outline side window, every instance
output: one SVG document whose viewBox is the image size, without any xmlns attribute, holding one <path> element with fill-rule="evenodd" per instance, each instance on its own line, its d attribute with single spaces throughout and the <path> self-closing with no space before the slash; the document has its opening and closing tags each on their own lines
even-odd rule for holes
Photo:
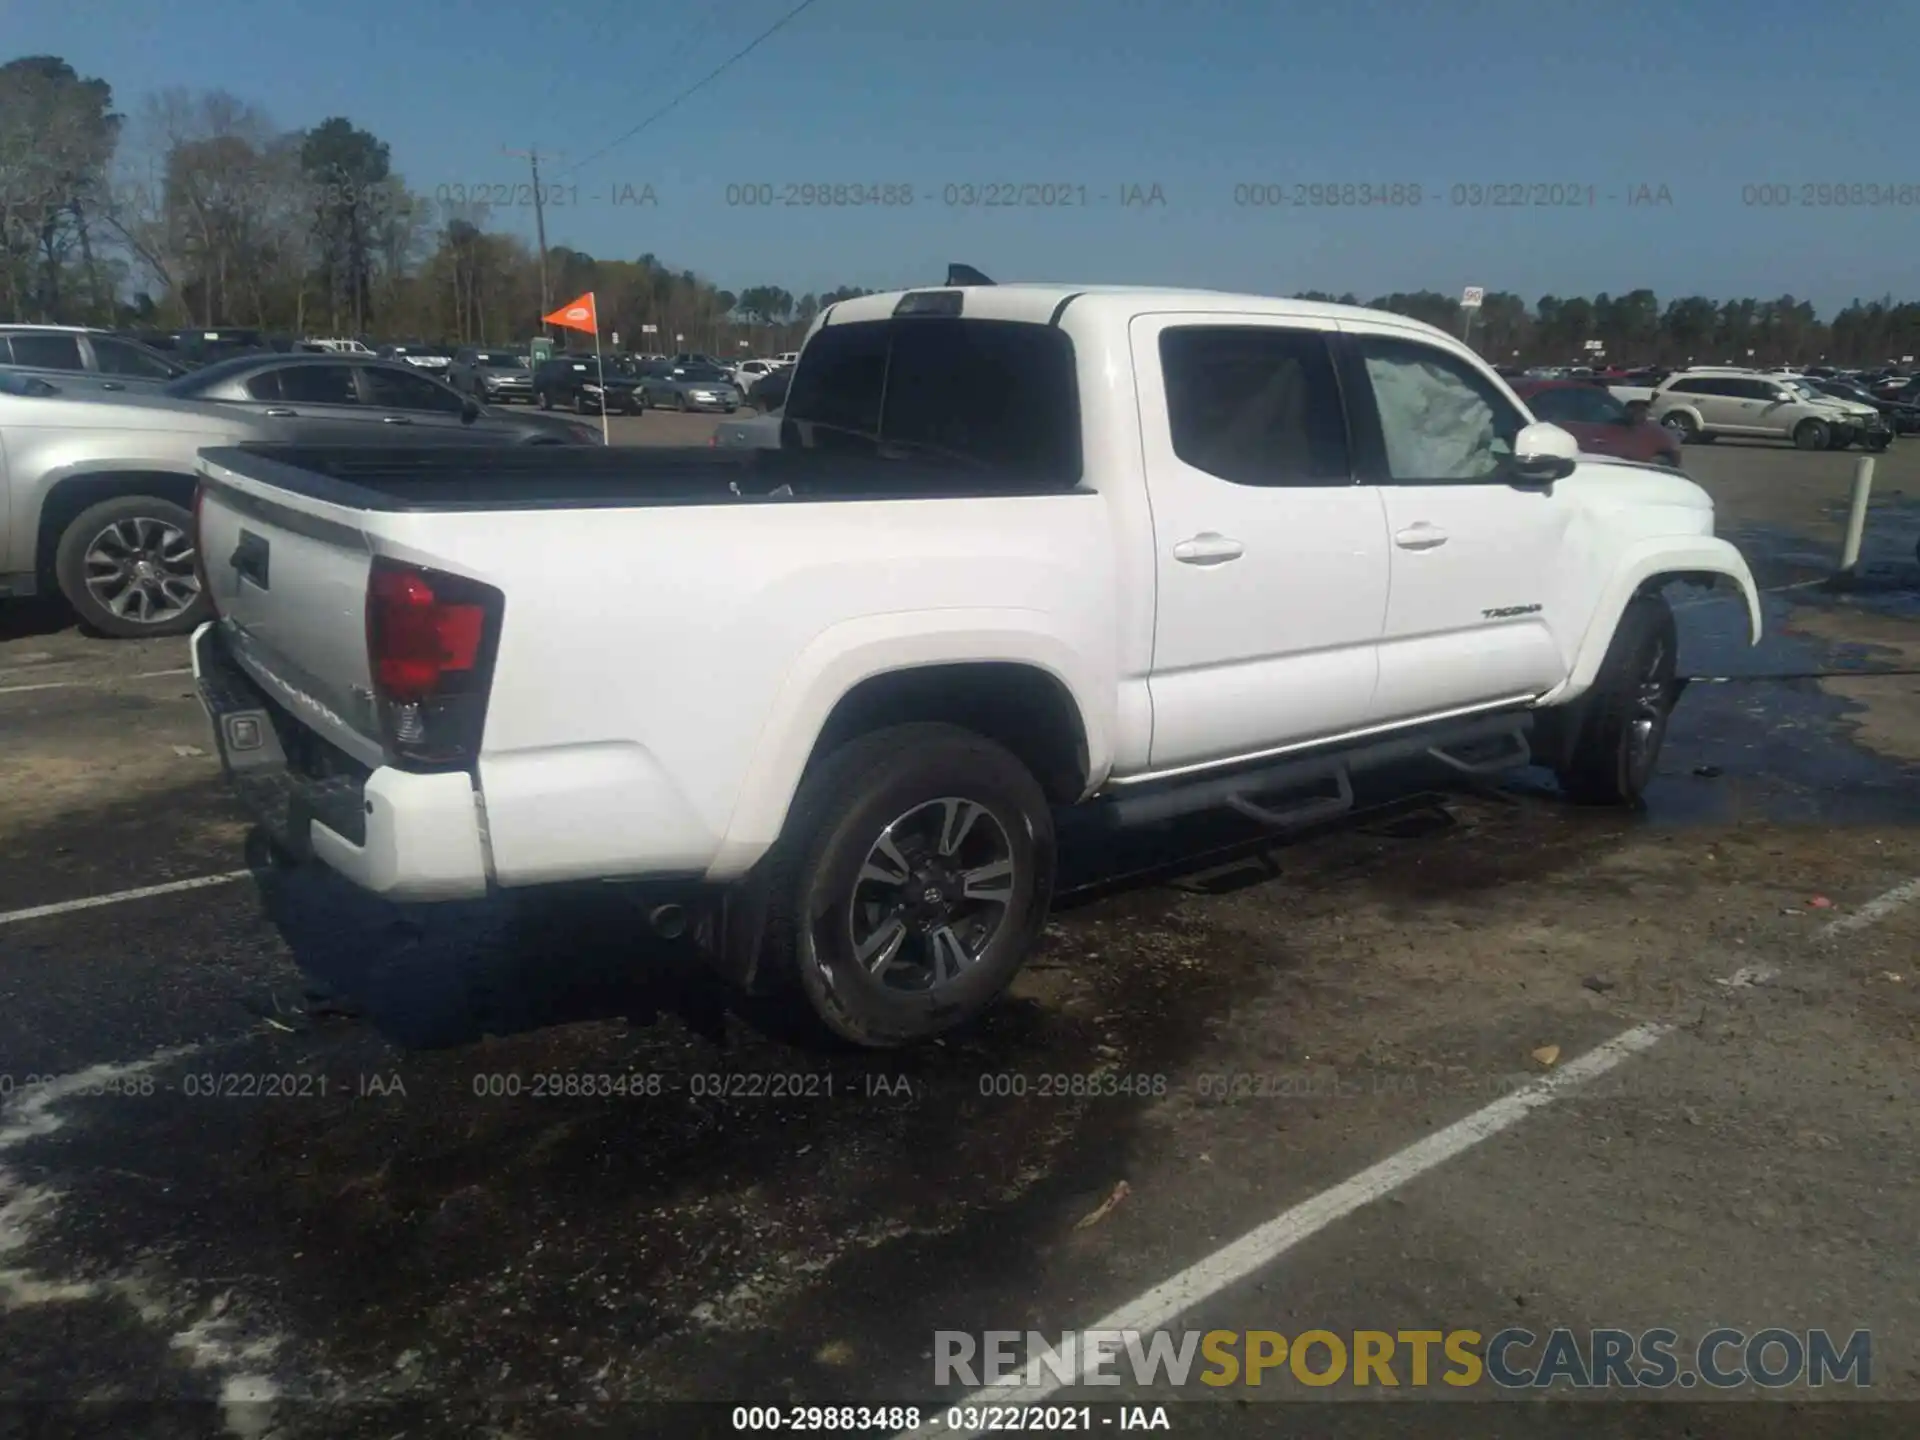
<svg viewBox="0 0 1920 1440">
<path fill-rule="evenodd" d="M 1667 389 L 1668 394 L 1695 394 L 1702 393 L 1700 380 L 1684 379 L 1672 383 Z"/>
<path fill-rule="evenodd" d="M 1421 343 L 1368 335 L 1358 341 L 1378 411 L 1390 480 L 1401 483 L 1489 482 L 1499 480 L 1524 419 L 1484 376 L 1460 358 Z"/>
<path fill-rule="evenodd" d="M 246 382 L 245 389 L 250 399 L 257 401 L 280 401 L 286 398 L 282 390 L 282 370 L 268 370 L 252 377 Z"/>
<path fill-rule="evenodd" d="M 117 339 L 102 337 L 93 337 L 91 343 L 99 370 L 106 374 L 160 380 L 170 379 L 175 372 L 167 362 L 136 345 Z"/>
<path fill-rule="evenodd" d="M 10 338 L 14 364 L 25 367 L 66 371 L 81 371 L 85 369 L 76 335 L 57 333 L 16 333 Z"/>
<path fill-rule="evenodd" d="M 1786 387 L 1780 382 L 1761 380 L 1741 380 L 1733 383 L 1739 398 L 1758 400 L 1771 401 L 1777 392 Z"/>
<path fill-rule="evenodd" d="M 1345 413 L 1326 337 L 1316 332 L 1266 327 L 1195 327 L 1170 328 L 1161 334 L 1160 347 L 1173 451 L 1187 464 L 1235 484 L 1254 486 L 1344 485 L 1352 482 Z"/>
<path fill-rule="evenodd" d="M 352 405 L 360 403 L 353 381 L 352 370 L 348 365 L 322 364 L 290 366 L 269 373 L 278 376 L 279 398 L 292 403 L 336 405 Z"/>
<path fill-rule="evenodd" d="M 871 321 L 825 326 L 809 342 L 806 364 L 799 368 L 786 411 L 787 420 L 835 427 L 870 436 L 878 432 L 889 341 L 889 321 Z"/>
<path fill-rule="evenodd" d="M 368 366 L 362 372 L 367 382 L 371 403 L 379 408 L 420 412 L 459 414 L 464 410 L 464 402 L 460 396 L 424 377 L 385 367 Z"/>
<path fill-rule="evenodd" d="M 1065 333 L 1051 326 L 1019 322 L 923 317 L 896 322 L 887 369 L 880 432 L 882 443 L 915 446 L 1053 481 L 1075 482 L 1081 474 L 1078 390 L 1072 343 Z"/>
</svg>

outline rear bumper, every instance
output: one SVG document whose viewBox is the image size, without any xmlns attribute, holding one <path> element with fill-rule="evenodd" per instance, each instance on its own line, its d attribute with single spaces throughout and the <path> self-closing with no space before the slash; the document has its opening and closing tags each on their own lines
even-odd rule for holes
<svg viewBox="0 0 1920 1440">
<path fill-rule="evenodd" d="M 489 874 L 479 798 L 467 773 L 417 774 L 383 766 L 369 770 L 322 741 L 269 696 L 228 656 L 220 622 L 208 622 L 193 633 L 191 647 L 193 671 L 224 770 L 238 797 L 277 844 L 297 859 L 317 858 L 363 888 L 395 900 L 440 900 L 476 897 L 487 893 Z"/>
</svg>

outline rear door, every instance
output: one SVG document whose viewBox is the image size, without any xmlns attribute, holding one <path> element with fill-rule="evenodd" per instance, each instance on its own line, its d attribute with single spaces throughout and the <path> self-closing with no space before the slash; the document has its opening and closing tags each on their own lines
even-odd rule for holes
<svg viewBox="0 0 1920 1440">
<path fill-rule="evenodd" d="M 364 444 L 369 440 L 372 418 L 360 399 L 350 364 L 330 363 L 273 366 L 261 370 L 247 380 L 248 408 L 264 422 L 284 431 L 284 439 L 289 442 L 328 444 Z"/>
<path fill-rule="evenodd" d="M 1378 674 L 1378 647 L 1389 591 L 1386 528 L 1379 488 L 1357 481 L 1331 348 L 1333 322 L 1168 312 L 1137 317 L 1130 327 L 1156 556 L 1154 649 L 1149 681 L 1154 717 L 1149 764 L 1164 771 L 1255 754 L 1360 728 L 1369 714 Z"/>
<path fill-rule="evenodd" d="M 0 359 L 9 359 L 14 367 L 38 373 L 57 384 L 72 382 L 87 372 L 77 333 L 55 331 L 17 331 L 0 339 Z"/>
<path fill-rule="evenodd" d="M 1564 663 L 1554 630 L 1560 616 L 1556 569 L 1574 507 L 1564 494 L 1510 484 L 1504 464 L 1527 417 L 1485 368 L 1413 332 L 1385 325 L 1342 321 L 1342 380 L 1355 414 L 1359 474 L 1380 486 L 1391 549 L 1390 592 L 1379 649 L 1379 683 L 1368 718 L 1372 724 L 1394 724 L 1534 698 L 1564 678 Z"/>
<path fill-rule="evenodd" d="M 91 353 L 94 370 L 100 375 L 103 388 L 120 389 L 130 387 L 152 390 L 168 382 L 182 371 L 143 347 L 119 338 L 107 336 L 87 336 L 85 341 Z"/>
</svg>

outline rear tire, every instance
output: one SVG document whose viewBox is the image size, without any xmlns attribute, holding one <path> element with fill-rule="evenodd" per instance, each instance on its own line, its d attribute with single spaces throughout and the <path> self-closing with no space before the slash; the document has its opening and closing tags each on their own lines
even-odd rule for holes
<svg viewBox="0 0 1920 1440">
<path fill-rule="evenodd" d="M 1056 870 L 1051 806 L 1030 771 L 1005 748 L 974 733 L 948 724 L 909 724 L 857 737 L 827 757 L 802 781 L 780 838 L 757 877 L 768 898 L 763 966 L 777 989 L 803 996 L 814 1018 L 837 1039 L 870 1048 L 888 1048 L 931 1038 L 979 1015 L 1009 986 L 1038 939 L 1048 912 Z M 877 972 L 860 958 L 862 947 L 890 957 Z M 962 837 L 945 856 L 941 845 L 956 831 Z"/>
<path fill-rule="evenodd" d="M 1828 426 L 1824 422 L 1814 419 L 1808 419 L 1801 422 L 1792 433 L 1793 442 L 1798 449 L 1807 452 L 1821 451 L 1828 448 L 1831 437 Z"/>
<path fill-rule="evenodd" d="M 1585 700 L 1586 716 L 1569 759 L 1556 773 L 1564 792 L 1578 804 L 1636 806 L 1653 777 L 1678 689 L 1676 678 L 1677 632 L 1671 607 L 1660 595 L 1643 595 L 1632 600 L 1623 612 L 1593 688 Z"/>
<path fill-rule="evenodd" d="M 1668 430 L 1684 445 L 1697 442 L 1701 437 L 1700 428 L 1691 416 L 1683 412 L 1674 412 L 1662 417 L 1659 423 Z"/>
<path fill-rule="evenodd" d="M 112 638 L 146 638 L 187 634 L 212 615 L 211 604 L 192 568 L 194 521 L 188 510 L 159 497 L 130 495 L 104 501 L 87 509 L 69 523 L 58 542 L 54 567 L 58 587 L 85 627 Z M 142 606 L 163 617 L 149 621 L 137 618 Z M 110 607 L 124 599 L 123 611 Z"/>
</svg>

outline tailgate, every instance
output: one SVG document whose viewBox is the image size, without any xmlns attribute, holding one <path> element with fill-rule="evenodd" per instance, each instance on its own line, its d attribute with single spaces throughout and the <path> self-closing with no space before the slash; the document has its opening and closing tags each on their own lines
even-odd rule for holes
<svg viewBox="0 0 1920 1440">
<path fill-rule="evenodd" d="M 207 586 L 234 659 L 288 711 L 336 746 L 371 766 L 384 760 L 373 701 L 365 622 L 367 583 L 372 561 L 362 512 L 278 487 L 269 479 L 276 462 L 249 457 L 244 471 L 202 456 L 197 541 Z"/>
</svg>

